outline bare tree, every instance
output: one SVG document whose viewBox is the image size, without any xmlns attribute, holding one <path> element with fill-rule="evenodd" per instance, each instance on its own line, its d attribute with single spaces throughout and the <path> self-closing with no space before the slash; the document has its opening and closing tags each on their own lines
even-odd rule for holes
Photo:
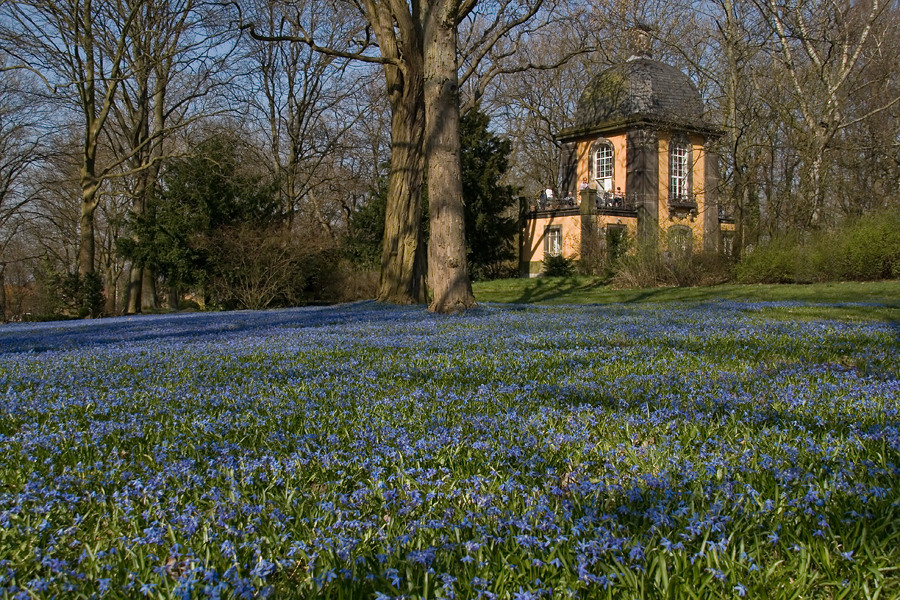
<svg viewBox="0 0 900 600">
<path fill-rule="evenodd" d="M 169 155 L 182 151 L 170 143 L 173 135 L 197 120 L 209 116 L 209 111 L 197 105 L 207 100 L 233 76 L 233 71 L 225 68 L 235 46 L 229 34 L 210 24 L 207 13 L 208 6 L 199 0 L 144 0 L 136 13 L 123 60 L 127 67 L 127 75 L 121 83 L 120 101 L 113 104 L 114 126 L 105 130 L 109 145 L 115 156 L 118 170 L 109 172 L 109 176 L 123 179 L 122 187 L 131 199 L 131 214 L 134 219 L 145 211 L 156 189 L 160 167 Z M 155 309 L 155 279 L 149 267 L 132 263 L 129 281 L 125 312 L 140 313 L 142 301 Z M 151 289 L 145 290 L 145 281 Z"/>
<path fill-rule="evenodd" d="M 265 160 L 278 187 L 288 228 L 301 213 L 311 214 L 315 225 L 334 238 L 342 221 L 339 198 L 342 182 L 335 179 L 345 175 L 338 166 L 346 155 L 357 153 L 354 131 L 372 115 L 372 103 L 379 101 L 365 90 L 374 73 L 371 68 L 349 68 L 349 59 L 315 51 L 306 45 L 287 42 L 262 42 L 250 39 L 246 61 L 255 92 L 250 94 L 251 118 L 258 118 L 260 135 L 267 152 Z M 295 36 L 307 29 L 321 32 L 320 42 L 330 47 L 347 47 L 361 30 L 364 23 L 356 10 L 344 5 L 323 6 L 306 4 L 288 6 L 273 2 L 265 2 L 254 8 L 255 21 L 264 24 L 268 36 Z M 367 171 L 368 181 L 374 180 L 377 164 Z"/>
<path fill-rule="evenodd" d="M 828 188 L 827 152 L 841 131 L 875 116 L 900 103 L 900 96 L 889 98 L 861 113 L 854 110 L 871 91 L 874 81 L 868 77 L 872 63 L 867 56 L 869 49 L 876 49 L 896 36 L 896 21 L 884 18 L 890 3 L 874 0 L 862 3 L 840 2 L 821 2 L 817 0 L 760 0 L 759 9 L 767 19 L 777 43 L 774 49 L 791 83 L 784 91 L 790 95 L 789 110 L 796 111 L 800 118 L 790 119 L 801 135 L 805 164 L 802 182 L 808 205 L 805 222 L 815 225 L 821 222 L 827 208 Z"/>
<path fill-rule="evenodd" d="M 7 265 L 17 259 L 8 255 L 7 250 L 14 242 L 24 223 L 23 212 L 35 198 L 34 189 L 29 180 L 34 170 L 46 157 L 46 150 L 43 146 L 39 124 L 44 112 L 32 92 L 33 85 L 28 76 L 19 70 L 0 71 L 0 323 L 7 319 L 5 287 L 5 276 Z"/>
<path fill-rule="evenodd" d="M 266 36 L 254 32 L 256 37 L 269 41 L 285 40 L 305 43 L 314 50 L 383 65 L 392 115 L 392 152 L 382 269 L 379 299 L 396 302 L 419 302 L 424 300 L 421 219 L 423 173 L 427 164 L 429 194 L 431 245 L 429 252 L 429 271 L 434 293 L 431 310 L 442 312 L 464 310 L 474 305 L 465 259 L 465 239 L 459 166 L 459 87 L 458 34 L 460 25 L 479 5 L 478 0 L 441 0 L 408 3 L 395 0 L 363 0 L 362 5 L 366 20 L 375 35 L 379 51 L 377 56 L 363 51 L 370 46 L 365 42 L 357 52 L 323 46 L 316 41 L 314 32 L 302 31 L 298 35 Z M 542 0 L 531 3 L 484 3 L 490 24 L 485 27 L 491 34 L 483 38 L 487 47 L 529 20 L 521 14 L 521 6 L 536 7 L 530 14 L 536 14 L 543 4 Z"/>
<path fill-rule="evenodd" d="M 102 136 L 125 73 L 125 55 L 133 24 L 140 7 L 140 0 L 128 0 L 123 4 L 115 0 L 22 0 L 4 4 L 2 8 L 5 17 L 0 36 L 10 44 L 10 53 L 23 63 L 43 73 L 55 92 L 77 111 L 83 133 L 80 154 L 80 185 L 81 189 L 78 266 L 78 272 L 83 275 L 95 275 L 95 237 L 94 216 L 100 199 L 99 192 L 103 182 L 114 168 L 98 164 L 98 152 Z"/>
</svg>

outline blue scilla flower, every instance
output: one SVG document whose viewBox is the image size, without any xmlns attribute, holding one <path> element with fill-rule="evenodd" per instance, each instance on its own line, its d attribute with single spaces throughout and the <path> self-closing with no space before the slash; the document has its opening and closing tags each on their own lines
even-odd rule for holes
<svg viewBox="0 0 900 600">
<path fill-rule="evenodd" d="M 154 583 L 147 582 L 140 584 L 139 590 L 141 594 L 145 596 L 149 596 L 154 590 L 158 586 Z"/>
<path fill-rule="evenodd" d="M 261 559 L 250 572 L 250 575 L 261 579 L 265 579 L 275 571 L 276 565 L 273 563 L 264 559 Z"/>
</svg>

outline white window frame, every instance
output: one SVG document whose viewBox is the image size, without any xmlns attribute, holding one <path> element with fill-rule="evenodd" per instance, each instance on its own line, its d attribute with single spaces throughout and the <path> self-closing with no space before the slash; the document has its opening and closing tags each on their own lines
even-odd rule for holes
<svg viewBox="0 0 900 600">
<path fill-rule="evenodd" d="M 546 230 L 546 241 L 545 254 L 552 256 L 561 256 L 563 247 L 562 229 L 561 226 L 549 226 Z"/>
<path fill-rule="evenodd" d="M 687 201 L 691 195 L 691 190 L 689 189 L 690 155 L 690 147 L 688 143 L 682 140 L 672 140 L 669 151 L 669 195 L 671 200 L 676 201 Z"/>
<path fill-rule="evenodd" d="M 615 154 L 613 144 L 607 140 L 602 140 L 595 143 L 591 155 L 592 177 L 597 183 L 597 187 L 598 191 L 612 192 L 614 188 L 614 162 Z"/>
</svg>

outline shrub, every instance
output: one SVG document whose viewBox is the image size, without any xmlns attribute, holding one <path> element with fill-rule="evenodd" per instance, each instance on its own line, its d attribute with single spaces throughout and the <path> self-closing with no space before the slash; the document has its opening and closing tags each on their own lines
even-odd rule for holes
<svg viewBox="0 0 900 600">
<path fill-rule="evenodd" d="M 796 235 L 781 236 L 747 255 L 735 268 L 735 276 L 740 283 L 804 283 L 843 280 L 876 280 L 900 277 L 900 215 L 890 211 L 884 211 L 863 217 L 838 230 L 823 232 L 803 238 Z"/>
<path fill-rule="evenodd" d="M 48 263 L 44 263 L 35 274 L 35 285 L 32 314 L 28 316 L 28 320 L 54 320 L 70 318 L 100 317 L 103 311 L 104 297 L 102 280 L 97 273 L 82 274 L 57 271 Z"/>
<path fill-rule="evenodd" d="M 611 285 L 619 289 L 674 286 L 683 287 L 702 285 L 712 285 L 727 282 L 731 277 L 731 269 L 728 260 L 718 253 L 685 254 L 680 256 L 663 255 L 651 248 L 643 248 L 639 252 L 621 257 L 614 264 Z"/>
<path fill-rule="evenodd" d="M 211 247 L 212 262 L 210 287 L 216 307 L 254 309 L 347 301 L 374 297 L 378 278 L 362 267 L 355 267 L 331 241 L 310 236 L 301 237 L 292 231 L 276 228 L 262 229 L 246 225 L 240 227 L 224 229 Z"/>
<path fill-rule="evenodd" d="M 575 263 L 574 259 L 561 256 L 554 256 L 546 255 L 543 260 L 543 268 L 541 274 L 546 277 L 568 277 L 574 275 L 575 271 Z"/>
<path fill-rule="evenodd" d="M 634 253 L 620 257 L 615 267 L 611 281 L 611 285 L 616 288 L 644 288 L 664 286 L 677 286 L 677 280 L 674 274 L 658 251 L 651 245 L 647 245 L 640 248 Z"/>
<path fill-rule="evenodd" d="M 735 268 L 735 276 L 740 283 L 788 283 L 797 281 L 797 250 L 801 246 L 799 238 L 794 235 L 773 240 L 765 246 L 757 248 L 746 256 Z"/>
<path fill-rule="evenodd" d="M 836 254 L 833 261 L 834 267 L 834 276 L 841 279 L 864 280 L 886 279 L 900 277 L 900 215 L 893 212 L 884 212 L 862 218 L 840 236 Z"/>
</svg>

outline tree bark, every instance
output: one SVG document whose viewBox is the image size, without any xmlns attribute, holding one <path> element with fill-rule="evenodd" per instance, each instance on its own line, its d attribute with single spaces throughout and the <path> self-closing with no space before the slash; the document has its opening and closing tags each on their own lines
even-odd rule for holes
<svg viewBox="0 0 900 600">
<path fill-rule="evenodd" d="M 460 154 L 456 11 L 450 9 L 450 3 L 439 0 L 432 4 L 426 17 L 424 36 L 425 72 L 424 81 L 426 122 L 425 133 L 425 154 L 427 158 L 427 181 L 429 193 L 430 235 L 428 251 L 429 278 L 433 295 L 429 310 L 440 313 L 453 313 L 467 310 L 475 306 L 466 260 L 465 225 L 461 172 Z"/>
<path fill-rule="evenodd" d="M 126 299 L 125 314 L 136 314 L 141 312 L 142 306 L 142 296 L 143 292 L 142 288 L 144 267 L 132 264 L 130 269 L 128 282 L 126 292 Z M 138 180 L 138 185 L 135 191 L 132 206 L 132 212 L 135 217 L 139 218 L 144 212 L 146 204 L 147 189 L 146 180 L 146 173 L 140 173 Z M 135 234 L 133 238 L 136 242 L 140 242 Z"/>
<path fill-rule="evenodd" d="M 0 323 L 5 323 L 7 320 L 7 316 L 6 305 L 7 303 L 5 285 L 5 265 L 0 265 Z"/>
<path fill-rule="evenodd" d="M 417 89 L 409 91 L 420 98 L 410 97 L 408 102 L 392 103 L 392 145 L 384 239 L 382 253 L 380 287 L 378 297 L 380 301 L 402 304 L 425 303 L 426 291 L 424 283 L 424 245 L 421 223 L 422 210 L 423 162 L 422 144 L 424 127 L 424 112 L 421 99 L 421 87 L 414 84 Z"/>
<path fill-rule="evenodd" d="M 107 264 L 104 268 L 104 279 L 106 283 L 104 311 L 104 315 L 115 315 L 117 310 L 118 282 L 118 277 L 115 272 L 115 267 L 111 264 Z"/>
<path fill-rule="evenodd" d="M 384 69 L 392 117 L 391 130 L 391 168 L 389 179 L 378 300 L 400 304 L 424 303 L 427 299 L 425 284 L 425 249 L 421 225 L 424 163 L 423 138 L 425 126 L 422 39 L 419 23 L 405 3 L 391 3 L 368 0 L 364 2 L 368 19 L 374 29 L 383 57 L 397 62 L 385 64 Z"/>
<path fill-rule="evenodd" d="M 167 294 L 167 307 L 171 310 L 175 311 L 179 310 L 180 298 L 180 291 L 178 285 L 172 282 L 169 286 Z"/>
<path fill-rule="evenodd" d="M 82 176 L 82 195 L 80 221 L 80 230 L 78 260 L 78 271 L 80 275 L 91 274 L 95 272 L 95 237 L 94 216 L 97 206 L 97 196 L 99 186 L 94 178 Z"/>
<path fill-rule="evenodd" d="M 155 269 L 145 266 L 142 270 L 142 304 L 143 308 L 148 308 L 154 310 L 159 309 L 159 302 L 156 284 L 156 274 Z"/>
<path fill-rule="evenodd" d="M 141 312 L 142 280 L 142 267 L 132 264 L 130 269 L 128 282 L 126 292 L 126 301 L 125 314 L 136 314 Z"/>
</svg>

